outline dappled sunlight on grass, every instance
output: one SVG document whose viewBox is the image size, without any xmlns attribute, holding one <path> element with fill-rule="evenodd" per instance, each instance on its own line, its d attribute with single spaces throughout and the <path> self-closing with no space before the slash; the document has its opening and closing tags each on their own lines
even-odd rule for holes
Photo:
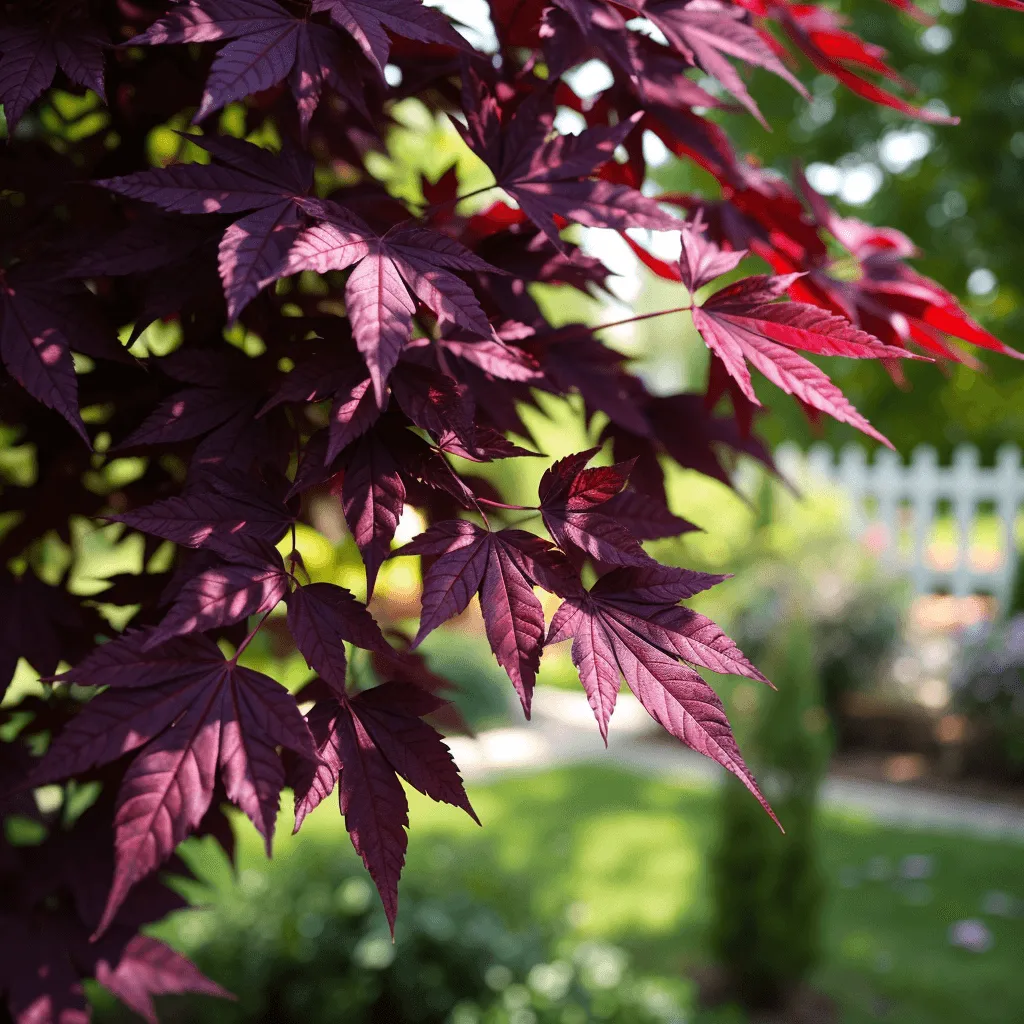
<svg viewBox="0 0 1024 1024">
<path fill-rule="evenodd" d="M 634 931 L 665 934 L 673 932 L 692 907 L 701 876 L 701 851 L 686 820 L 663 813 L 640 810 L 599 814 L 574 829 L 570 883 L 564 898 L 582 903 L 586 911 L 579 915 L 581 930 L 589 933 L 619 937 Z"/>
</svg>

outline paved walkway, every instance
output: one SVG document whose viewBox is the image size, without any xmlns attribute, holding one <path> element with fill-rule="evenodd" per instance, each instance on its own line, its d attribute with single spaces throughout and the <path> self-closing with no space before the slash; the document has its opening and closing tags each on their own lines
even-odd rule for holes
<svg viewBox="0 0 1024 1024">
<path fill-rule="evenodd" d="M 720 777 L 720 767 L 683 746 L 651 741 L 658 728 L 631 694 L 620 694 L 609 732 L 609 746 L 605 749 L 584 694 L 545 688 L 536 690 L 532 722 L 516 726 L 485 731 L 473 739 L 454 737 L 447 740 L 466 780 L 477 781 L 514 772 L 529 772 L 566 764 L 608 760 L 627 769 L 690 785 L 711 785 Z M 860 780 L 829 778 L 823 788 L 823 802 L 827 807 L 854 812 L 881 823 L 946 831 L 967 831 L 974 834 L 1024 842 L 1024 808 L 965 797 Z"/>
</svg>

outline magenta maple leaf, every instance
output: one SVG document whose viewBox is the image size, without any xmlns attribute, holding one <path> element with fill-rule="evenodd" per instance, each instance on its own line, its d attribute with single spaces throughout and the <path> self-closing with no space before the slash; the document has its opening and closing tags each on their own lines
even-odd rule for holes
<svg viewBox="0 0 1024 1024">
<path fill-rule="evenodd" d="M 509 116 L 476 78 L 477 92 L 467 126 L 454 122 L 469 146 L 490 168 L 497 184 L 516 200 L 520 208 L 558 248 L 564 250 L 556 218 L 590 227 L 671 229 L 680 227 L 678 220 L 662 210 L 656 201 L 625 185 L 592 178 L 636 126 L 640 114 L 623 119 L 618 125 L 591 127 L 580 134 L 549 137 L 553 129 L 554 109 L 549 99 L 528 98 Z"/>
<path fill-rule="evenodd" d="M 775 303 L 803 275 L 791 275 L 746 277 L 716 292 L 691 310 L 697 331 L 751 404 L 759 405 L 746 363 L 751 364 L 774 384 L 811 407 L 854 426 L 888 446 L 892 444 L 876 431 L 817 366 L 792 350 L 798 348 L 820 355 L 878 359 L 919 358 L 905 349 L 887 345 L 851 324 L 847 319 L 813 305 L 794 301 Z M 714 244 L 695 231 L 683 231 L 687 236 L 680 265 L 682 274 L 696 288 L 708 281 L 713 270 L 735 264 L 731 256 L 725 261 Z"/>
<path fill-rule="evenodd" d="M 394 555 L 423 555 L 431 558 L 424 575 L 421 622 L 414 646 L 447 620 L 465 610 L 473 596 L 479 592 L 486 633 L 495 658 L 510 677 L 528 718 L 544 634 L 543 609 L 532 588 L 537 585 L 556 593 L 565 593 L 572 589 L 572 573 L 546 541 L 520 530 L 487 531 L 466 520 L 451 520 L 434 525 Z"/>
<path fill-rule="evenodd" d="M 320 273 L 353 267 L 345 287 L 346 311 L 357 347 L 366 359 L 378 404 L 382 404 L 387 380 L 410 336 L 417 298 L 444 323 L 457 325 L 484 339 L 493 333 L 486 316 L 472 290 L 451 271 L 497 273 L 496 269 L 447 235 L 411 225 L 398 225 L 380 236 L 353 213 L 333 203 L 321 203 L 324 219 L 298 236 L 288 257 L 286 274 L 310 270 Z"/>
<path fill-rule="evenodd" d="M 346 641 L 367 650 L 379 652 L 389 649 L 376 622 L 367 609 L 344 588 L 328 583 L 313 583 L 295 589 L 288 598 L 288 626 L 298 648 L 311 668 L 342 697 L 346 691 Z"/>
<path fill-rule="evenodd" d="M 341 67 L 353 68 L 332 29 L 292 15 L 273 0 L 187 0 L 177 4 L 144 32 L 130 40 L 127 45 L 158 45 L 230 40 L 218 53 L 209 72 L 199 109 L 192 120 L 195 124 L 228 104 L 267 89 L 287 79 L 298 108 L 303 134 L 318 105 L 326 84 L 345 97 L 357 108 L 362 106 L 358 69 L 342 74 Z"/>
<path fill-rule="evenodd" d="M 110 46 L 95 27 L 74 19 L 65 19 L 50 15 L 49 24 L 0 24 L 0 101 L 3 105 L 9 136 L 28 108 L 51 84 L 59 65 L 71 82 L 92 90 L 105 100 L 103 77 L 105 48 Z"/>
<path fill-rule="evenodd" d="M 438 709 L 445 703 L 411 684 L 390 682 L 361 693 L 350 699 L 320 701 L 310 713 L 309 724 L 317 745 L 317 760 L 304 766 L 296 783 L 296 832 L 306 816 L 339 784 L 339 801 L 354 848 L 359 853 L 380 894 L 392 931 L 397 912 L 399 880 L 407 848 L 408 802 L 398 776 L 432 799 L 462 808 L 477 821 L 457 769 L 441 736 L 420 718 Z"/>
<path fill-rule="evenodd" d="M 545 525 L 555 542 L 565 551 L 580 550 L 600 563 L 619 565 L 648 565 L 654 563 L 627 527 L 615 517 L 616 507 L 607 505 L 626 486 L 630 465 L 585 469 L 586 464 L 600 450 L 596 448 L 558 460 L 544 473 L 539 486 L 540 508 Z"/>
<path fill-rule="evenodd" d="M 151 1024 L 158 1024 L 152 996 L 157 995 L 196 993 L 224 998 L 232 998 L 225 990 L 205 977 L 194 965 L 164 943 L 147 935 L 136 935 L 129 941 L 118 959 L 112 963 L 104 959 L 98 962 L 95 974 L 96 980 Z"/>
<path fill-rule="evenodd" d="M 227 660 L 213 642 L 197 635 L 150 649 L 151 630 L 139 630 L 102 647 L 61 678 L 85 686 L 106 686 L 57 737 L 37 771 L 39 780 L 66 778 L 138 750 L 121 784 L 115 821 L 116 874 L 97 933 L 105 932 L 132 886 L 159 866 L 196 827 L 208 809 L 218 774 L 229 799 L 244 811 L 264 837 L 269 852 L 284 775 L 277 745 L 312 758 L 313 742 L 292 696 L 271 678 Z"/>
<path fill-rule="evenodd" d="M 233 320 L 262 289 L 283 275 L 287 256 L 305 221 L 302 215 L 313 180 L 313 162 L 305 155 L 286 148 L 280 155 L 231 137 L 188 135 L 188 140 L 210 152 L 216 162 L 209 164 L 182 164 L 94 182 L 119 194 L 152 203 L 167 211 L 188 214 L 235 214 L 252 211 L 227 227 L 219 245 L 219 270 L 228 306 L 229 318 Z"/>
<path fill-rule="evenodd" d="M 553 617 L 547 640 L 548 645 L 572 638 L 571 655 L 604 738 L 615 705 L 622 677 L 647 711 L 662 727 L 696 751 L 716 761 L 739 778 L 774 819 L 774 815 L 739 752 L 720 699 L 699 674 L 678 659 L 753 678 L 764 679 L 709 620 L 680 615 L 684 610 L 662 602 L 643 602 L 649 615 L 654 610 L 655 622 L 636 615 L 638 601 L 633 590 L 619 591 L 620 583 L 631 583 L 631 576 L 617 577 L 618 570 L 600 580 L 590 592 L 565 600 Z"/>
</svg>

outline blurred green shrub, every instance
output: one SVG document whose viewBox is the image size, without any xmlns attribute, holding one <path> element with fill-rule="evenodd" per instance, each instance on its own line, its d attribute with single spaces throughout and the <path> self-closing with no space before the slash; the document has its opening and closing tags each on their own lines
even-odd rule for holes
<svg viewBox="0 0 1024 1024">
<path fill-rule="evenodd" d="M 160 1019 L 168 1024 L 442 1024 L 681 1024 L 686 990 L 682 983 L 639 978 L 631 971 L 625 951 L 604 943 L 561 940 L 538 929 L 512 931 L 497 913 L 469 895 L 410 872 L 402 882 L 402 906 L 393 943 L 374 890 L 357 862 L 322 843 L 258 872 L 243 871 L 237 885 L 218 886 L 213 904 L 174 918 L 169 939 L 206 972 L 240 997 L 236 1003 L 186 998 L 165 1001 Z M 115 1006 L 101 1006 L 97 1021 L 107 1024 L 126 1020 Z"/>
<path fill-rule="evenodd" d="M 972 734 L 967 747 L 967 771 L 1017 781 L 1024 781 L 1024 612 L 997 623 L 983 623 L 967 632 L 959 649 L 951 676 L 953 709 L 969 719 Z"/>
<path fill-rule="evenodd" d="M 711 864 L 713 901 L 712 950 L 725 974 L 723 994 L 754 1010 L 782 1007 L 821 956 L 821 915 L 826 885 L 819 862 L 817 829 L 818 791 L 829 757 L 827 718 L 820 704 L 820 688 L 810 624 L 797 611 L 776 622 L 774 634 L 762 651 L 762 665 L 779 690 L 758 701 L 753 735 L 743 738 L 744 755 L 786 831 L 782 833 L 745 789 L 730 778 L 723 783 L 720 806 L 720 834 Z"/>
</svg>

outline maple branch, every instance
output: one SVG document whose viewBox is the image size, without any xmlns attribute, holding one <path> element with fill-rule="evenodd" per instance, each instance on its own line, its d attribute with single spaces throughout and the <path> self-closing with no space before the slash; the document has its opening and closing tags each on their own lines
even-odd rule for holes
<svg viewBox="0 0 1024 1024">
<path fill-rule="evenodd" d="M 594 332 L 626 325 L 658 317 L 677 313 L 688 312 L 694 309 L 692 305 L 678 307 L 642 314 L 603 324 L 590 328 Z"/>
</svg>

